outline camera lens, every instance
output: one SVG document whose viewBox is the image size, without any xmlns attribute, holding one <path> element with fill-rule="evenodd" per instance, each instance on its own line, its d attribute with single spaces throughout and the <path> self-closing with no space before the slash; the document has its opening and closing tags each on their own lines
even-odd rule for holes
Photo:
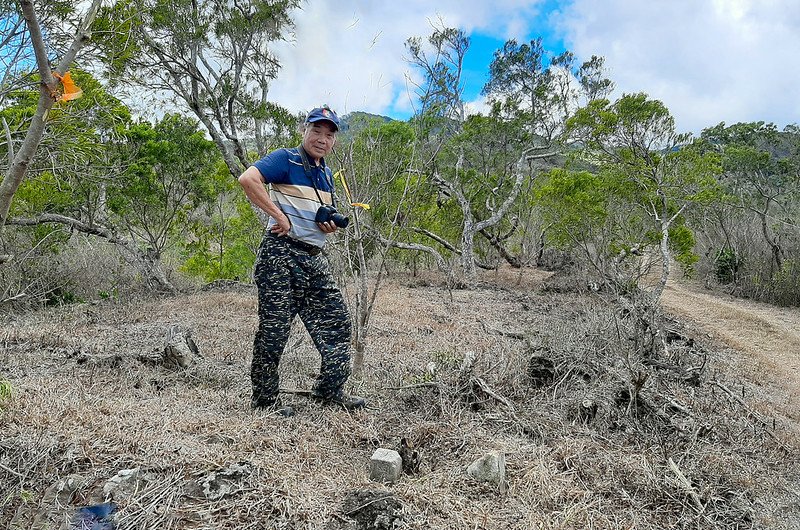
<svg viewBox="0 0 800 530">
<path fill-rule="evenodd" d="M 319 207 L 315 216 L 315 222 L 322 223 L 333 221 L 336 226 L 340 228 L 344 228 L 348 226 L 349 222 L 349 218 L 339 213 L 334 207 L 328 205 L 324 205 Z"/>
<path fill-rule="evenodd" d="M 340 228 L 346 228 L 349 223 L 349 218 L 337 212 L 332 215 L 331 218 L 336 225 Z"/>
</svg>

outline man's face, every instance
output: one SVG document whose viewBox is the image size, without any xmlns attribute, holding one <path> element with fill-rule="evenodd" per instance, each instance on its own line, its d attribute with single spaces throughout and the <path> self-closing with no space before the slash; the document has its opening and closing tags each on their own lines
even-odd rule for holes
<svg viewBox="0 0 800 530">
<path fill-rule="evenodd" d="M 331 151 L 335 143 L 335 129 L 332 123 L 323 120 L 316 122 L 307 125 L 303 137 L 303 148 L 311 157 L 317 160 L 328 155 Z"/>
</svg>

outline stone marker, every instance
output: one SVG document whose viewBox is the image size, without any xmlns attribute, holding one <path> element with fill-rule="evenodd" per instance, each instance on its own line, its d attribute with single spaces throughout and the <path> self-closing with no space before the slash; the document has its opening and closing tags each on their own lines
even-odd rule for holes
<svg viewBox="0 0 800 530">
<path fill-rule="evenodd" d="M 472 477 L 480 481 L 489 482 L 496 485 L 501 485 L 505 483 L 505 457 L 503 453 L 497 452 L 491 452 L 470 464 L 467 469 L 467 473 Z"/>
<path fill-rule="evenodd" d="M 394 483 L 399 479 L 402 471 L 402 460 L 398 452 L 393 450 L 382 448 L 377 448 L 373 454 L 370 461 L 370 479 L 375 482 Z"/>
</svg>

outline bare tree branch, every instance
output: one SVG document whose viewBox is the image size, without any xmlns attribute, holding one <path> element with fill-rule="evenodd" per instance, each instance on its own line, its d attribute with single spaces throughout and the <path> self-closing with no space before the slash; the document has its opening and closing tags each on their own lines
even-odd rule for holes
<svg viewBox="0 0 800 530">
<path fill-rule="evenodd" d="M 441 270 L 447 274 L 448 278 L 452 278 L 452 269 L 447 265 L 446 261 L 440 253 L 435 249 L 426 245 L 411 243 L 404 243 L 389 239 L 378 233 L 376 233 L 378 240 L 383 244 L 390 247 L 427 253 L 433 256 L 436 260 L 437 264 Z"/>
<path fill-rule="evenodd" d="M 14 156 L 14 150 L 13 139 L 7 122 L 4 116 L 2 120 L 3 125 L 6 136 L 8 148 L 8 152 L 9 164 L 13 164 Z"/>
<path fill-rule="evenodd" d="M 413 230 L 418 233 L 422 234 L 432 239 L 457 255 L 462 255 L 462 251 L 457 248 L 440 236 L 429 231 L 418 227 L 414 227 Z M 494 270 L 496 267 L 480 261 L 476 259 L 475 264 L 480 268 L 487 270 Z"/>
<path fill-rule="evenodd" d="M 127 255 L 130 261 L 140 267 L 145 273 L 148 279 L 155 282 L 160 287 L 170 292 L 176 292 L 175 288 L 167 278 L 156 260 L 137 247 L 135 243 L 120 236 L 113 230 L 104 226 L 90 225 L 79 220 L 59 214 L 46 213 L 34 218 L 8 218 L 5 224 L 19 226 L 32 226 L 51 223 L 56 223 L 68 226 L 73 229 L 86 234 L 93 235 L 103 238 L 116 245 Z"/>
</svg>

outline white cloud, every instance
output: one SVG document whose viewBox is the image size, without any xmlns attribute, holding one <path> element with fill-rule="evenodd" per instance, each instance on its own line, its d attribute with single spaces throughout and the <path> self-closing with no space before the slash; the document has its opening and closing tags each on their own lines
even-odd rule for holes
<svg viewBox="0 0 800 530">
<path fill-rule="evenodd" d="M 641 91 L 663 101 L 673 114 L 680 129 L 695 132 L 722 121 L 729 123 L 759 120 L 772 121 L 781 126 L 800 120 L 800 101 L 796 95 L 800 80 L 800 61 L 796 55 L 800 45 L 800 3 L 795 0 L 679 0 L 648 2 L 632 0 L 574 0 L 556 19 L 565 36 L 566 45 L 583 59 L 593 54 L 603 55 L 617 88 L 615 95 Z"/>
<path fill-rule="evenodd" d="M 406 62 L 405 40 L 412 36 L 427 37 L 438 22 L 504 40 L 513 37 L 524 41 L 543 33 L 560 32 L 566 44 L 582 61 L 594 54 L 604 56 L 619 97 L 624 92 L 645 92 L 667 104 L 681 130 L 697 132 L 716 123 L 759 120 L 772 121 L 781 126 L 800 121 L 800 98 L 795 97 L 800 85 L 800 3 L 796 0 L 602 0 L 564 0 L 556 9 L 552 0 L 458 0 L 383 2 L 365 0 L 311 1 L 295 14 L 296 38 L 275 48 L 284 66 L 270 90 L 270 99 L 296 112 L 326 102 L 343 114 L 357 110 L 392 115 L 411 114 L 414 86 L 408 79 L 420 80 Z M 480 109 L 480 101 L 472 102 L 470 109 Z M 547 21 L 547 32 L 535 25 Z M 546 5 L 552 12 L 538 13 Z"/>
<path fill-rule="evenodd" d="M 294 17 L 296 24 L 294 42 L 280 44 L 275 49 L 283 65 L 278 79 L 272 83 L 269 98 L 293 111 L 307 110 L 321 103 L 328 103 L 341 114 L 359 110 L 377 113 L 407 113 L 411 111 L 414 86 L 408 82 L 409 78 L 419 80 L 404 59 L 407 55 L 403 43 L 411 36 L 427 37 L 433 30 L 432 24 L 460 27 L 468 32 L 478 30 L 502 39 L 523 36 L 530 30 L 529 23 L 542 0 L 497 0 L 493 2 L 478 0 L 444 0 L 433 3 L 423 0 L 409 0 L 402 2 L 377 2 L 365 0 L 344 0 L 340 1 L 315 1 L 304 4 Z"/>
<path fill-rule="evenodd" d="M 472 101 L 465 102 L 465 109 L 467 115 L 472 115 L 477 114 L 488 115 L 492 108 L 488 104 L 486 98 L 480 97 Z"/>
</svg>

